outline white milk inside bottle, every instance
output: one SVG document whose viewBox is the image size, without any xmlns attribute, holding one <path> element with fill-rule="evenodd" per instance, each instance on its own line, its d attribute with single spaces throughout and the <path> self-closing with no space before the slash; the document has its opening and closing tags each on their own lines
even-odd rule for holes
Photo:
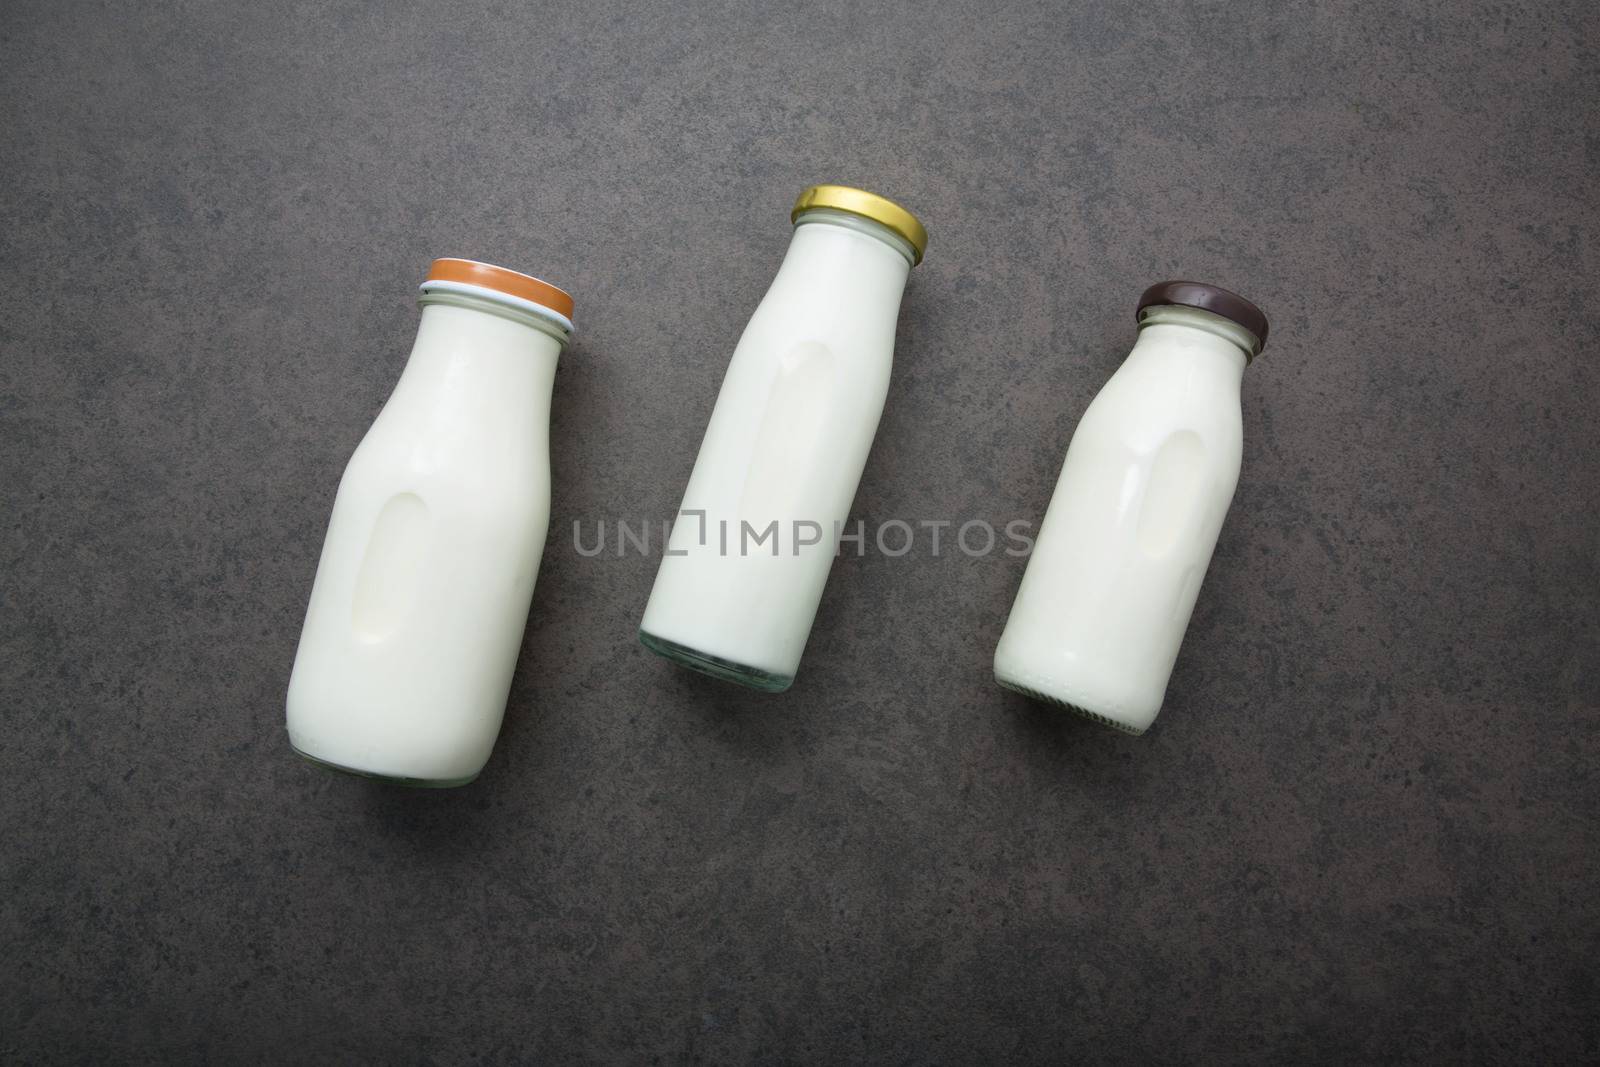
<svg viewBox="0 0 1600 1067">
<path fill-rule="evenodd" d="M 888 200 L 856 189 L 824 185 L 805 190 L 793 210 L 794 234 L 777 276 L 749 322 L 731 359 L 643 618 L 639 637 L 648 648 L 687 667 L 759 689 L 778 692 L 792 684 L 887 396 L 898 311 L 910 269 L 920 260 L 928 237 L 916 217 Z"/>
<path fill-rule="evenodd" d="M 487 760 L 501 724 L 550 518 L 549 413 L 556 362 L 571 333 L 572 300 L 566 293 L 533 277 L 470 260 L 436 260 L 422 286 L 420 323 L 414 347 L 395 390 L 350 460 L 338 490 L 287 694 L 287 725 L 292 745 L 303 757 L 335 769 L 419 785 L 458 785 L 474 779 Z"/>
<path fill-rule="evenodd" d="M 1255 305 L 1225 290 L 1197 283 L 1169 281 L 1147 289 L 1138 307 L 1139 335 L 1130 355 L 1090 405 L 1077 428 L 997 651 L 993 667 L 999 684 L 1132 733 L 1143 734 L 1156 716 L 1238 479 L 1242 448 L 1240 393 L 1242 372 L 1266 342 L 1267 319 Z"/>
</svg>

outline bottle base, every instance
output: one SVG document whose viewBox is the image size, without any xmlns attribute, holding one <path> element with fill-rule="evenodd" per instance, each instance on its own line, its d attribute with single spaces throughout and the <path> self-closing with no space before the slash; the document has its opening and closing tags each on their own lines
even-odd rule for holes
<svg viewBox="0 0 1600 1067">
<path fill-rule="evenodd" d="M 709 676 L 765 692 L 773 693 L 785 691 L 793 684 L 794 675 L 782 675 L 727 660 L 654 635 L 640 628 L 638 636 L 644 647 L 667 660 Z"/>
<path fill-rule="evenodd" d="M 478 772 L 458 779 L 427 779 L 391 775 L 336 763 L 313 756 L 301 750 L 291 742 L 291 748 L 300 758 L 313 765 L 328 771 L 407 787 L 425 789 L 440 789 L 460 787 L 473 782 L 478 776 Z"/>
<path fill-rule="evenodd" d="M 1001 677 L 997 673 L 996 681 L 1002 688 L 1086 718 L 1123 733 L 1133 736 L 1142 736 L 1148 727 L 1136 727 L 1041 691 Z"/>
</svg>

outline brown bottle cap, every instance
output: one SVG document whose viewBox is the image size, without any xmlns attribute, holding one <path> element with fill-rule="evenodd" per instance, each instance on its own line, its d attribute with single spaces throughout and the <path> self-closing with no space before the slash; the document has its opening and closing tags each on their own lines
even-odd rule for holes
<svg viewBox="0 0 1600 1067">
<path fill-rule="evenodd" d="M 433 261 L 425 281 L 442 281 L 474 285 L 504 293 L 551 309 L 569 320 L 573 318 L 574 300 L 569 294 L 557 287 L 532 276 L 482 262 L 452 258 L 443 258 Z"/>
<path fill-rule="evenodd" d="M 1258 355 L 1265 346 L 1269 325 L 1265 314 L 1252 302 L 1232 292 L 1216 286 L 1195 282 L 1177 280 L 1161 282 L 1151 286 L 1142 294 L 1135 315 L 1148 307 L 1162 305 L 1176 305 L 1200 309 L 1233 322 L 1252 334 L 1256 341 L 1254 355 Z"/>
</svg>

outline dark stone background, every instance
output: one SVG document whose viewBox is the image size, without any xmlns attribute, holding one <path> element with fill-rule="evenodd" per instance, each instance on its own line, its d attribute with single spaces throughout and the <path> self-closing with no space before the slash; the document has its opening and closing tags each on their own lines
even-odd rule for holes
<svg viewBox="0 0 1600 1067">
<path fill-rule="evenodd" d="M 1302 3 L 798 4 L 92 4 L 12 1 L 0 17 L 0 849 L 0 1060 L 551 1062 L 1574 1061 L 1600 1057 L 1600 611 L 1600 373 L 1600 9 L 1589 3 Z M 819 179 L 860 184 L 904 201 L 933 233 L 904 305 L 891 398 L 855 507 L 864 520 L 1039 517 L 1078 416 L 1132 343 L 1134 299 L 1147 283 L 1176 275 L 1220 282 L 1260 301 L 1274 320 L 1272 345 L 1245 376 L 1245 472 L 1158 725 L 1141 740 L 1062 716 L 994 687 L 990 658 L 1022 569 L 1016 559 L 869 555 L 836 566 L 796 688 L 765 698 L 671 668 L 634 641 L 656 561 L 579 558 L 572 523 L 672 513 L 734 342 L 782 257 L 793 196 Z M 323 774 L 292 757 L 282 731 L 283 690 L 341 466 L 396 380 L 415 328 L 414 287 L 436 255 L 479 257 L 548 276 L 577 295 L 580 335 L 555 388 L 553 526 L 503 737 L 482 780 L 453 794 L 411 792 Z"/>
</svg>

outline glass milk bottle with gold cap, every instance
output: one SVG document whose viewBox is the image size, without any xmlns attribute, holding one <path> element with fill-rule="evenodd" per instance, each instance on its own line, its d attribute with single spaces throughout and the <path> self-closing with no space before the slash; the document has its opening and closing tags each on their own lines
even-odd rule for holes
<svg viewBox="0 0 1600 1067">
<path fill-rule="evenodd" d="M 1129 356 L 1090 405 L 1076 429 L 993 663 L 999 684 L 1137 735 L 1144 732 L 1156 716 L 1240 473 L 1242 445 L 1240 390 L 1243 371 L 1267 341 L 1267 319 L 1253 303 L 1218 287 L 1188 282 L 1165 282 L 1147 289 L 1137 306 L 1138 338 Z"/>
<path fill-rule="evenodd" d="M 909 272 L 926 250 L 927 233 L 912 213 L 881 197 L 845 186 L 821 185 L 803 191 L 792 212 L 794 234 L 777 276 L 746 327 L 729 364 L 644 615 L 639 635 L 646 647 L 682 665 L 762 690 L 782 691 L 793 681 L 884 406 L 890 376 L 897 314 Z"/>
<path fill-rule="evenodd" d="M 287 726 L 292 745 L 302 756 L 331 768 L 419 785 L 446 786 L 470 782 L 485 764 L 500 728 L 546 536 L 550 505 L 549 414 L 556 363 L 571 334 L 572 298 L 554 286 L 520 273 L 468 260 L 435 260 L 421 288 L 417 339 L 393 393 L 349 461 L 337 493 L 288 689 Z"/>
</svg>

